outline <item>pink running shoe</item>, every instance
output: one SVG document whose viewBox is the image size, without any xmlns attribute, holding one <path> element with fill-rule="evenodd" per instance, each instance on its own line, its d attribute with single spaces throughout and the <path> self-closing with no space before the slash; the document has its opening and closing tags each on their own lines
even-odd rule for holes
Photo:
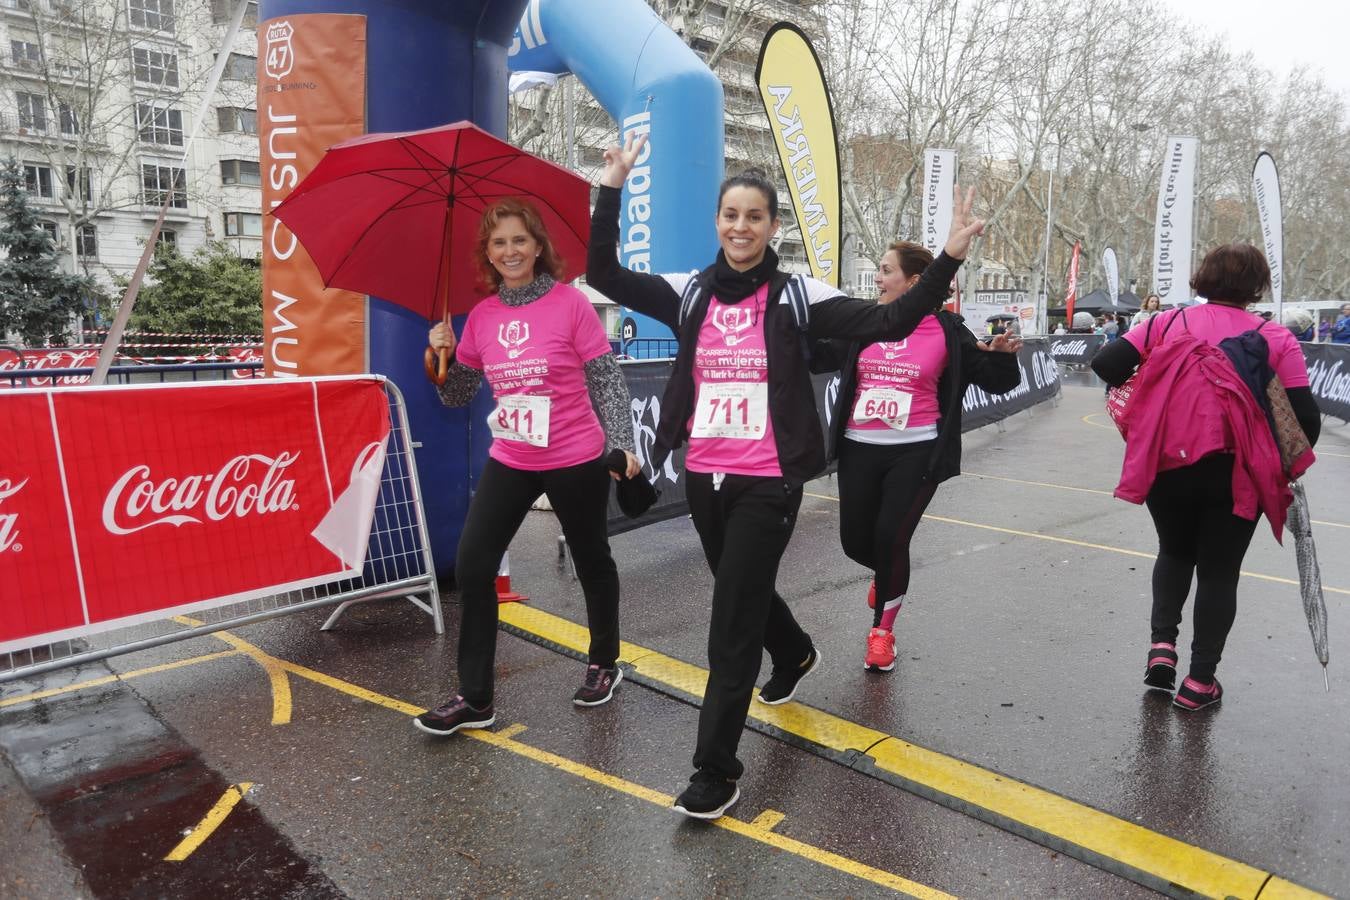
<svg viewBox="0 0 1350 900">
<path fill-rule="evenodd" d="M 1178 690 L 1174 698 L 1174 706 L 1190 711 L 1195 711 L 1218 703 L 1221 699 L 1223 692 L 1221 685 L 1216 679 L 1209 684 L 1205 684 L 1187 676 Z"/>
<path fill-rule="evenodd" d="M 1176 667 L 1178 657 L 1174 644 L 1163 642 L 1152 643 L 1149 651 L 1144 682 L 1150 687 L 1170 691 L 1175 687 Z"/>
<path fill-rule="evenodd" d="M 867 639 L 867 649 L 865 657 L 865 669 L 869 671 L 888 672 L 894 669 L 896 657 L 895 648 L 895 640 L 892 632 L 881 628 L 872 628 L 869 632 Z"/>
<path fill-rule="evenodd" d="M 873 580 L 870 585 L 867 600 L 868 609 L 876 609 L 876 584 Z"/>
</svg>

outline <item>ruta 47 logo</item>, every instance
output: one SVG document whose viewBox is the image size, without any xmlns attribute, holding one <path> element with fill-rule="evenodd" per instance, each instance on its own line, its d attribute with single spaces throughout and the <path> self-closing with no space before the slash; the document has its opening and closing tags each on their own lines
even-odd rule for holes
<svg viewBox="0 0 1350 900">
<path fill-rule="evenodd" d="M 3 502 L 7 499 L 16 495 L 27 483 L 27 479 L 16 484 L 9 479 L 0 479 L 0 553 L 12 550 L 16 552 L 22 548 L 17 542 L 19 536 L 18 525 L 18 516 L 16 512 L 7 513 L 3 511 Z"/>
<path fill-rule="evenodd" d="M 272 24 L 267 28 L 266 35 L 265 64 L 265 74 L 272 79 L 279 80 L 289 74 L 293 68 L 294 58 L 292 40 L 294 28 L 287 20 Z"/>
</svg>

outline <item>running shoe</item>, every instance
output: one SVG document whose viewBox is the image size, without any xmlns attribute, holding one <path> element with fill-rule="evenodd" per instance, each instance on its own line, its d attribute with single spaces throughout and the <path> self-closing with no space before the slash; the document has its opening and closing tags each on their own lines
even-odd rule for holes
<svg viewBox="0 0 1350 900">
<path fill-rule="evenodd" d="M 576 692 L 573 698 L 573 703 L 578 706 L 589 707 L 601 705 L 609 701 L 613 696 L 614 689 L 623 680 L 623 672 L 619 667 L 605 668 L 598 665 L 589 665 L 582 685 Z"/>
<path fill-rule="evenodd" d="M 813 647 L 805 663 L 787 670 L 774 669 L 770 677 L 757 696 L 759 701 L 768 705 L 780 705 L 791 700 L 800 681 L 818 667 L 821 657 L 818 650 Z"/>
<path fill-rule="evenodd" d="M 1205 684 L 1191 677 L 1186 677 L 1182 683 L 1173 700 L 1175 706 L 1190 711 L 1195 711 L 1219 703 L 1223 693 L 1220 683 L 1215 678 L 1210 684 Z"/>
<path fill-rule="evenodd" d="M 1149 687 L 1170 691 L 1175 687 L 1176 667 L 1178 659 L 1175 644 L 1164 642 L 1154 642 L 1149 650 L 1144 683 Z"/>
<path fill-rule="evenodd" d="M 867 638 L 867 649 L 865 657 L 865 669 L 869 671 L 888 672 L 894 670 L 896 657 L 894 636 L 892 632 L 882 628 L 878 627 L 870 629 Z"/>
<path fill-rule="evenodd" d="M 461 696 L 456 695 L 441 705 L 414 718 L 413 723 L 418 729 L 426 733 L 441 736 L 448 736 L 462 729 L 480 729 L 490 727 L 495 721 L 495 715 L 491 704 L 483 709 L 476 709 L 468 704 Z"/>
<path fill-rule="evenodd" d="M 869 609 L 876 609 L 876 583 L 874 579 L 870 584 L 867 599 L 867 604 Z"/>
<path fill-rule="evenodd" d="M 690 817 L 705 820 L 717 819 L 739 799 L 739 788 L 735 781 L 708 773 L 699 770 L 691 779 L 691 783 L 674 802 L 672 809 Z"/>
</svg>

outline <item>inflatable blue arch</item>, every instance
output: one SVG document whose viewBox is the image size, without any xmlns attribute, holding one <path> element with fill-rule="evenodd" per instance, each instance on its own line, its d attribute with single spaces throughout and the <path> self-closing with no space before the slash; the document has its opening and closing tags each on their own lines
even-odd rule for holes
<svg viewBox="0 0 1350 900">
<path fill-rule="evenodd" d="M 719 81 L 642 0 L 410 0 L 260 0 L 259 20 L 309 13 L 355 14 L 367 17 L 367 127 L 370 132 L 413 130 L 465 119 L 503 137 L 506 131 L 508 68 L 573 74 L 592 92 L 625 132 L 649 132 L 649 148 L 629 179 L 623 210 L 621 253 L 624 264 L 637 270 L 680 271 L 707 264 L 715 250 L 715 194 L 723 166 L 722 91 Z M 435 558 L 440 575 L 450 571 L 475 480 L 485 460 L 491 434 L 483 423 L 492 405 L 485 389 L 468 409 L 443 408 L 421 372 L 421 353 L 428 322 L 400 307 L 371 296 L 367 320 L 369 371 L 388 376 L 405 391 Z M 639 336 L 666 336 L 669 330 L 647 318 L 635 316 Z"/>
</svg>

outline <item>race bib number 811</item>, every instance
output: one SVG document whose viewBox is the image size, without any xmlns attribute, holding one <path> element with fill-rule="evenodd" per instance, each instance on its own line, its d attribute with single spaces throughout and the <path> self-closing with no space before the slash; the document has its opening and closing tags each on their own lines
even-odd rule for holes
<svg viewBox="0 0 1350 900">
<path fill-rule="evenodd" d="M 494 438 L 524 442 L 536 447 L 548 447 L 551 399 L 547 397 L 527 395 L 507 395 L 499 398 L 497 405 L 488 418 L 488 425 Z"/>
<path fill-rule="evenodd" d="M 765 437 L 768 411 L 768 383 L 749 383 L 735 382 L 723 384 L 703 384 L 700 389 L 691 434 L 692 438 L 715 438 L 753 440 Z"/>
</svg>

